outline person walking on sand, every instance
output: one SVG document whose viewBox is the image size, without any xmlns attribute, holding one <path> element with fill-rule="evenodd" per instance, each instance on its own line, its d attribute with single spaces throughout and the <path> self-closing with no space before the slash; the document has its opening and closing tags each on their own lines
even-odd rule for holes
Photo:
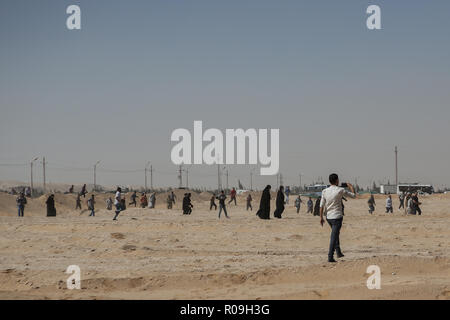
<svg viewBox="0 0 450 320">
<path fill-rule="evenodd" d="M 229 217 L 227 214 L 226 206 L 225 204 L 226 196 L 223 190 L 222 190 L 220 194 L 217 198 L 219 201 L 219 210 L 218 217 L 220 220 L 220 216 L 223 209 L 226 218 L 230 218 Z"/>
<path fill-rule="evenodd" d="M 368 210 L 371 215 L 375 210 L 375 200 L 373 194 L 371 194 L 369 199 L 368 200 Z"/>
<path fill-rule="evenodd" d="M 399 203 L 400 201 L 399 208 L 397 209 L 401 210 L 403 208 L 404 210 L 405 206 L 405 193 L 403 192 L 399 194 Z"/>
<path fill-rule="evenodd" d="M 309 197 L 309 200 L 307 202 L 307 213 L 311 213 L 312 215 L 313 211 L 313 206 L 314 208 L 313 202 L 311 197 Z"/>
<path fill-rule="evenodd" d="M 76 210 L 78 209 L 82 210 L 81 205 L 81 197 L 80 193 L 78 193 L 76 199 Z"/>
<path fill-rule="evenodd" d="M 328 256 L 328 262 L 337 262 L 334 258 L 334 252 L 336 252 L 338 259 L 344 256 L 341 250 L 339 238 L 343 220 L 342 205 L 342 196 L 353 198 L 357 197 L 353 186 L 349 183 L 346 184 L 350 191 L 345 190 L 347 189 L 339 186 L 339 178 L 337 174 L 333 173 L 329 177 L 330 186 L 322 191 L 322 195 L 320 203 L 320 223 L 323 227 L 324 221 L 323 216 L 326 211 L 326 219 L 331 228 L 331 232 Z"/>
<path fill-rule="evenodd" d="M 177 203 L 176 202 L 176 196 L 172 190 L 170 195 L 172 203 L 173 204 Z"/>
<path fill-rule="evenodd" d="M 117 220 L 118 215 L 119 215 L 122 210 L 121 188 L 119 187 L 118 187 L 115 195 L 114 204 L 116 209 L 115 211 L 115 215 L 113 219 L 113 220 Z"/>
<path fill-rule="evenodd" d="M 216 197 L 214 193 L 210 199 L 210 210 L 212 210 L 213 206 L 215 210 L 217 210 L 217 206 L 215 202 Z"/>
<path fill-rule="evenodd" d="M 94 194 L 92 194 L 90 198 L 87 200 L 87 204 L 88 210 L 92 211 L 91 212 L 89 216 L 95 216 L 95 201 Z"/>
<path fill-rule="evenodd" d="M 393 206 L 391 194 L 390 196 L 389 194 L 386 200 L 386 213 L 393 213 Z"/>
<path fill-rule="evenodd" d="M 413 204 L 414 208 L 418 215 L 421 215 L 422 211 L 420 207 L 421 203 L 418 198 L 418 192 L 416 191 L 412 196 Z"/>
<path fill-rule="evenodd" d="M 107 201 L 106 199 L 106 209 L 108 210 L 112 210 L 113 201 L 112 201 L 111 197 L 108 197 Z"/>
<path fill-rule="evenodd" d="M 246 199 L 246 209 L 248 212 L 249 207 L 252 212 L 252 206 L 251 201 L 252 203 L 252 198 L 251 194 L 248 194 L 248 195 Z"/>
<path fill-rule="evenodd" d="M 406 201 L 407 205 L 406 209 L 406 213 L 410 215 L 416 215 L 416 211 L 413 198 L 411 194 L 407 193 L 409 194 L 406 197 Z"/>
<path fill-rule="evenodd" d="M 316 200 L 314 207 L 313 214 L 313 216 L 319 216 L 320 214 L 320 206 L 321 198 L 323 197 L 319 196 Z"/>
<path fill-rule="evenodd" d="M 86 185 L 85 183 L 82 187 L 81 191 L 81 195 L 85 198 L 86 193 L 87 195 Z"/>
<path fill-rule="evenodd" d="M 56 216 L 56 210 L 55 205 L 54 194 L 51 194 L 46 201 L 47 211 L 47 217 L 54 216 Z"/>
<path fill-rule="evenodd" d="M 263 191 L 261 196 L 259 209 L 256 214 L 261 219 L 270 219 L 270 203 L 271 197 L 270 193 L 271 187 L 270 185 L 267 185 Z"/>
<path fill-rule="evenodd" d="M 146 193 L 142 193 L 141 196 L 140 200 L 140 204 L 141 208 L 146 208 L 148 206 L 148 202 L 147 198 Z"/>
<path fill-rule="evenodd" d="M 276 208 L 274 212 L 274 217 L 281 219 L 283 213 L 285 208 L 285 203 L 284 188 L 285 187 L 281 186 L 280 187 L 277 194 L 276 201 Z"/>
<path fill-rule="evenodd" d="M 138 192 L 134 191 L 131 196 L 131 203 L 130 201 L 129 206 L 133 205 L 133 203 L 136 208 L 137 206 L 137 200 L 136 202 L 137 197 L 137 193 Z"/>
<path fill-rule="evenodd" d="M 167 197 L 166 201 L 167 203 L 167 209 L 172 209 L 173 205 L 172 199 L 170 193 Z"/>
<path fill-rule="evenodd" d="M 23 192 L 20 192 L 19 196 L 17 197 L 16 202 L 18 210 L 18 216 L 20 217 L 24 217 L 24 213 L 25 205 L 27 204 L 27 200 Z"/>
<path fill-rule="evenodd" d="M 299 213 L 302 201 L 300 196 L 299 194 L 295 201 L 295 204 L 294 204 L 297 210 L 296 209 L 297 214 Z"/>
<path fill-rule="evenodd" d="M 193 206 L 191 202 L 191 194 L 189 193 L 185 193 L 183 200 L 182 206 L 183 210 L 183 214 L 190 215 L 192 211 Z"/>
<path fill-rule="evenodd" d="M 290 192 L 291 194 L 290 187 L 288 186 L 286 186 L 286 188 L 284 192 L 285 194 L 285 203 L 288 204 L 289 204 L 289 198 Z"/>
<path fill-rule="evenodd" d="M 230 193 L 230 202 L 229 200 L 228 204 L 234 201 L 235 205 L 237 205 L 236 198 L 236 191 L 234 187 L 233 187 Z M 219 207 L 220 209 L 220 206 Z"/>
<path fill-rule="evenodd" d="M 148 207 L 149 208 L 155 208 L 156 202 L 156 194 L 154 191 L 150 196 L 149 198 Z"/>
</svg>

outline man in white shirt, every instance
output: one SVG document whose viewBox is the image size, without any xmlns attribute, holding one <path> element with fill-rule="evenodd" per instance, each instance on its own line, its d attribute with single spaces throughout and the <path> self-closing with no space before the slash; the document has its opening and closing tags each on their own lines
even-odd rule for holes
<svg viewBox="0 0 450 320">
<path fill-rule="evenodd" d="M 334 251 L 336 251 L 338 259 L 344 256 L 341 251 L 340 246 L 339 236 L 342 225 L 343 218 L 342 199 L 344 197 L 356 198 L 356 195 L 353 186 L 349 183 L 343 185 L 344 187 L 339 187 L 339 179 L 337 174 L 334 173 L 329 176 L 330 187 L 323 190 L 320 205 L 320 222 L 323 227 L 324 222 L 323 215 L 326 212 L 326 218 L 332 230 L 331 233 L 328 257 L 328 262 L 336 262 L 334 259 Z M 345 186 L 349 188 L 350 192 L 345 189 Z"/>
<path fill-rule="evenodd" d="M 121 188 L 119 187 L 118 186 L 115 197 L 114 204 L 116 208 L 115 212 L 115 216 L 114 216 L 113 220 L 117 220 L 117 218 L 119 214 L 122 209 L 121 198 Z"/>
</svg>

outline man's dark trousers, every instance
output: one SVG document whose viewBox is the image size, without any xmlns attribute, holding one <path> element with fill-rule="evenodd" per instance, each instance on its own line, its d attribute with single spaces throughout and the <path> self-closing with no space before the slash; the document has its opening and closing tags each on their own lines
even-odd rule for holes
<svg viewBox="0 0 450 320">
<path fill-rule="evenodd" d="M 329 224 L 332 230 L 331 229 L 331 234 L 329 250 L 328 257 L 329 259 L 333 259 L 334 253 L 335 250 L 337 254 L 342 254 L 340 247 L 340 243 L 339 239 L 340 231 L 342 224 L 343 218 L 338 218 L 340 219 L 326 219 Z"/>
</svg>

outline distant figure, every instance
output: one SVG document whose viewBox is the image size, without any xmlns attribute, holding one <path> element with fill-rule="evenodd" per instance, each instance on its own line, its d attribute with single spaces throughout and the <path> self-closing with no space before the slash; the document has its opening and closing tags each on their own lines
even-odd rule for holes
<svg viewBox="0 0 450 320">
<path fill-rule="evenodd" d="M 407 204 L 406 211 L 407 214 L 416 215 L 416 207 L 415 209 L 414 201 L 412 195 L 408 193 L 406 197 Z"/>
<path fill-rule="evenodd" d="M 19 217 L 23 217 L 24 215 L 24 211 L 26 203 L 27 205 L 27 200 L 23 192 L 21 192 L 17 198 L 16 201 L 17 206 L 18 210 L 18 215 Z"/>
<path fill-rule="evenodd" d="M 148 207 L 151 208 L 155 208 L 156 200 L 156 194 L 155 192 L 151 194 L 149 198 L 149 200 Z"/>
<path fill-rule="evenodd" d="M 92 197 L 87 200 L 87 204 L 88 210 L 92 211 L 90 212 L 92 213 L 88 216 L 95 216 L 95 203 L 94 194 L 93 194 L 90 196 Z"/>
<path fill-rule="evenodd" d="M 81 195 L 85 198 L 86 193 L 87 195 L 86 185 L 85 183 L 82 187 L 81 191 Z"/>
<path fill-rule="evenodd" d="M 130 201 L 129 206 L 133 205 L 133 203 L 136 208 L 137 205 L 137 200 L 136 202 L 137 197 L 137 193 L 138 192 L 134 191 L 131 196 L 131 203 Z"/>
<path fill-rule="evenodd" d="M 314 208 L 313 202 L 311 197 L 309 197 L 309 200 L 307 202 L 307 213 L 313 213 L 313 206 Z"/>
<path fill-rule="evenodd" d="M 313 216 L 319 216 L 320 214 L 320 208 L 321 196 L 319 196 L 316 200 L 316 201 L 314 205 Z"/>
<path fill-rule="evenodd" d="M 172 204 L 175 204 L 176 202 L 176 196 L 173 191 L 171 191 L 170 195 L 171 201 L 172 199 Z"/>
<path fill-rule="evenodd" d="M 274 217 L 279 218 L 281 218 L 281 216 L 285 208 L 285 201 L 284 188 L 285 187 L 281 186 L 280 187 L 277 194 L 276 201 L 276 208 L 274 212 Z"/>
<path fill-rule="evenodd" d="M 386 213 L 393 213 L 393 207 L 392 198 L 390 194 L 386 200 Z"/>
<path fill-rule="evenodd" d="M 111 197 L 108 197 L 107 201 L 106 199 L 106 206 L 107 210 L 112 210 L 113 201 L 112 201 Z"/>
<path fill-rule="evenodd" d="M 119 215 L 123 208 L 122 209 L 121 188 L 119 187 L 118 186 L 115 196 L 114 204 L 116 209 L 115 211 L 115 215 L 113 219 L 113 220 L 117 220 L 118 215 Z"/>
<path fill-rule="evenodd" d="M 47 217 L 54 216 L 56 216 L 56 210 L 55 205 L 54 194 L 51 194 L 46 201 L 47 209 Z"/>
<path fill-rule="evenodd" d="M 252 198 L 251 194 L 248 194 L 248 195 L 246 199 L 246 209 L 248 212 L 249 207 L 252 212 L 252 206 L 251 201 L 252 203 Z"/>
<path fill-rule="evenodd" d="M 76 210 L 79 209 L 81 210 L 82 209 L 81 206 L 81 197 L 80 193 L 78 193 L 76 199 Z"/>
<path fill-rule="evenodd" d="M 216 197 L 214 193 L 210 199 L 210 210 L 214 207 L 215 210 L 217 210 L 217 206 L 215 202 Z"/>
<path fill-rule="evenodd" d="M 300 196 L 299 194 L 295 201 L 295 204 L 294 204 L 297 210 L 295 211 L 298 213 L 299 213 L 302 201 Z"/>
<path fill-rule="evenodd" d="M 290 188 L 291 187 L 287 186 L 284 192 L 285 194 L 285 203 L 288 204 L 289 204 L 289 198 L 290 192 L 291 194 Z"/>
<path fill-rule="evenodd" d="M 25 190 L 25 196 L 27 197 L 31 197 L 31 187 L 27 187 Z"/>
<path fill-rule="evenodd" d="M 408 212 L 408 203 L 411 196 L 412 195 L 408 192 L 406 192 L 404 200 L 404 214 L 407 214 Z"/>
<path fill-rule="evenodd" d="M 418 198 L 418 194 L 416 191 L 412 196 L 413 203 L 414 207 L 415 210 L 418 215 L 421 215 L 422 211 L 420 207 L 421 203 Z"/>
<path fill-rule="evenodd" d="M 71 185 L 70 189 L 69 187 L 69 192 L 71 195 L 74 191 L 74 185 Z"/>
<path fill-rule="evenodd" d="M 271 198 L 270 194 L 271 186 L 267 185 L 263 191 L 261 196 L 259 209 L 256 214 L 258 216 L 262 219 L 270 219 L 270 202 Z"/>
<path fill-rule="evenodd" d="M 140 207 L 142 208 L 146 208 L 148 206 L 148 202 L 147 198 L 146 193 L 142 193 L 140 200 Z"/>
<path fill-rule="evenodd" d="M 405 193 L 403 192 L 399 194 L 399 200 L 400 204 L 399 206 L 399 210 L 403 208 L 403 209 L 405 208 L 404 203 L 405 205 Z"/>
<path fill-rule="evenodd" d="M 166 201 L 167 203 L 167 209 L 172 209 L 173 205 L 173 204 L 172 200 L 173 201 L 171 196 L 170 193 L 167 197 Z"/>
<path fill-rule="evenodd" d="M 235 205 L 237 205 L 236 198 L 236 191 L 234 187 L 233 187 L 230 193 L 230 201 L 227 203 L 230 203 L 234 201 Z M 220 204 L 219 207 L 220 209 Z"/>
<path fill-rule="evenodd" d="M 223 190 L 222 190 L 220 194 L 217 198 L 219 201 L 219 211 L 218 215 L 219 219 L 222 211 L 223 209 L 226 218 L 229 218 L 227 214 L 226 206 L 225 204 L 226 196 Z"/>
<path fill-rule="evenodd" d="M 373 194 L 371 194 L 369 199 L 368 200 L 368 210 L 371 215 L 375 210 L 375 200 Z"/>
<path fill-rule="evenodd" d="M 192 211 L 193 206 L 191 202 L 191 194 L 189 193 L 185 193 L 183 200 L 183 214 L 190 215 Z"/>
</svg>

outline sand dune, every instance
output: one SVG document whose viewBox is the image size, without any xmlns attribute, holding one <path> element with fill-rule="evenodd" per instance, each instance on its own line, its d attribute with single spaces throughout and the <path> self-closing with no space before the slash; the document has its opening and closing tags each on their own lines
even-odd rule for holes
<svg viewBox="0 0 450 320">
<path fill-rule="evenodd" d="M 113 212 L 105 209 L 104 201 L 108 195 L 98 195 L 96 217 L 88 217 L 88 213 L 75 211 L 75 195 L 56 194 L 57 217 L 45 217 L 44 197 L 31 200 L 22 219 L 16 218 L 15 197 L 0 193 L 0 298 L 5 299 L 117 299 L 361 299 L 450 299 L 450 219 L 448 194 L 422 197 L 424 214 L 420 216 L 405 216 L 397 210 L 392 216 L 384 213 L 384 196 L 376 196 L 378 206 L 374 215 L 367 214 L 367 198 L 347 201 L 341 241 L 346 256 L 336 264 L 327 264 L 326 257 L 330 231 L 328 226 L 321 227 L 317 218 L 307 214 L 304 205 L 298 215 L 290 203 L 281 220 L 262 221 L 255 216 L 255 212 L 244 211 L 244 195 L 238 196 L 238 206 L 229 205 L 230 220 L 218 220 L 216 211 L 209 211 L 209 194 L 193 194 L 194 210 L 191 216 L 181 216 L 180 202 L 184 190 L 177 190 L 178 200 L 173 210 L 166 210 L 165 195 L 157 195 L 157 209 L 129 208 L 120 215 L 117 222 L 112 221 Z M 366 286 L 366 267 L 372 264 L 380 265 L 383 284 L 381 290 L 369 290 Z M 82 290 L 67 290 L 65 282 L 68 276 L 64 271 L 72 263 L 81 267 Z M 394 206 L 399 204 L 394 196 Z"/>
</svg>

